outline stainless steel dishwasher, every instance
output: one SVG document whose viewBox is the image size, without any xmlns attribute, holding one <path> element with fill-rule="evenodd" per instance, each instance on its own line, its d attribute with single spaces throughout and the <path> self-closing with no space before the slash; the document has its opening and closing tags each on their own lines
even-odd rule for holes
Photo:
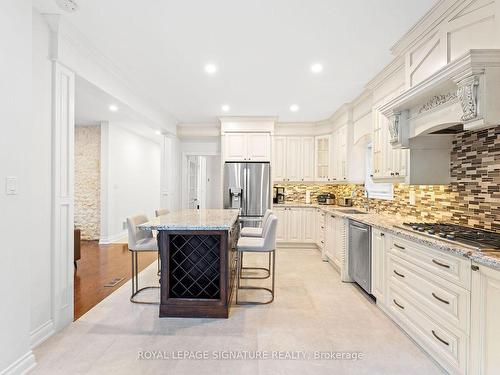
<svg viewBox="0 0 500 375">
<path fill-rule="evenodd" d="M 348 234 L 349 238 L 348 243 L 348 266 L 349 276 L 362 288 L 369 294 L 371 294 L 371 226 L 353 220 L 349 220 Z"/>
</svg>

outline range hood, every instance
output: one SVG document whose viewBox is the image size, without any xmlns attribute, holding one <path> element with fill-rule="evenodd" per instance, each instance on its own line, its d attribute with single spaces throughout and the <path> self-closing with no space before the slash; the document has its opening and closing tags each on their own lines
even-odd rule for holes
<svg viewBox="0 0 500 375">
<path fill-rule="evenodd" d="M 462 130 L 477 130 L 500 124 L 500 50 L 493 50 L 471 50 L 445 66 L 428 78 L 407 90 L 384 105 L 379 109 L 389 120 L 390 143 L 395 148 L 412 148 L 412 139 L 423 136 L 433 137 L 437 134 L 449 134 Z"/>
</svg>

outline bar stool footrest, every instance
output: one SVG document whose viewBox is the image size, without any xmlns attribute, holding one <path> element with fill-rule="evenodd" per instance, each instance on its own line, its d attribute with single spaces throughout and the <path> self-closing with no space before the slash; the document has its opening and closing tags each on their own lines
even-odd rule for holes
<svg viewBox="0 0 500 375">
<path fill-rule="evenodd" d="M 135 297 L 139 295 L 138 294 L 146 290 L 151 289 L 160 289 L 160 286 L 146 286 L 148 287 L 143 287 L 141 288 L 131 295 L 130 300 L 130 302 L 138 304 L 161 305 L 160 304 L 160 302 L 140 301 L 135 300 Z"/>
</svg>

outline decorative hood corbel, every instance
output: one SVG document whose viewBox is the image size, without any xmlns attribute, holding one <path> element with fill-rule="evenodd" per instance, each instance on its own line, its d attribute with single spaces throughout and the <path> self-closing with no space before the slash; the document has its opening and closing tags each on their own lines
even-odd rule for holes
<svg viewBox="0 0 500 375">
<path fill-rule="evenodd" d="M 470 50 L 465 54 L 451 62 L 423 81 L 415 85 L 378 109 L 389 119 L 389 130 L 393 147 L 400 148 L 408 148 L 409 140 L 420 135 L 441 134 L 445 129 L 463 126 L 463 130 L 476 130 L 493 126 L 500 124 L 500 106 L 498 101 L 500 97 L 500 50 Z"/>
</svg>

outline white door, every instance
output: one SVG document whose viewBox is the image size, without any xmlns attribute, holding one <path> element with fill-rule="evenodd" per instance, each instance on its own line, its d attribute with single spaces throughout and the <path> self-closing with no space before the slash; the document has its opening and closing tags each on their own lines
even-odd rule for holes
<svg viewBox="0 0 500 375">
<path fill-rule="evenodd" d="M 314 153 L 315 142 L 314 137 L 301 137 L 301 162 L 302 166 L 301 173 L 301 181 L 314 181 L 314 165 L 315 151 Z"/>
<path fill-rule="evenodd" d="M 271 161 L 270 148 L 270 133 L 247 133 L 247 161 L 256 161 L 265 162 Z"/>
<path fill-rule="evenodd" d="M 247 135 L 244 133 L 225 133 L 225 148 L 224 157 L 226 161 L 246 161 L 247 157 Z"/>
<path fill-rule="evenodd" d="M 199 193 L 200 193 L 199 188 L 199 165 L 197 156 L 187 156 L 187 200 L 187 207 L 190 209 L 195 209 L 200 208 Z"/>
<path fill-rule="evenodd" d="M 285 208 L 279 207 L 281 208 L 274 207 L 273 212 L 278 220 L 277 227 L 276 241 L 280 242 L 287 241 L 287 216 L 288 212 L 287 208 Z"/>
<path fill-rule="evenodd" d="M 476 375 L 488 375 L 499 374 L 500 370 L 500 276 L 499 270 L 489 268 L 483 265 L 478 265 L 473 263 L 472 281 L 471 290 L 471 339 L 470 346 L 471 350 L 470 361 L 469 374 Z"/>
<path fill-rule="evenodd" d="M 377 299 L 377 304 L 385 304 L 385 279 L 386 247 L 386 234 L 378 229 L 373 228 L 372 233 L 372 293 Z"/>
<path fill-rule="evenodd" d="M 303 208 L 302 212 L 303 238 L 304 242 L 309 243 L 315 243 L 316 220 L 316 213 L 314 208 Z"/>
<path fill-rule="evenodd" d="M 287 218 L 287 222 L 288 242 L 303 242 L 303 238 L 302 215 L 302 209 L 298 208 L 288 208 Z"/>
<path fill-rule="evenodd" d="M 274 137 L 273 160 L 272 169 L 273 171 L 273 181 L 286 181 L 286 137 Z"/>
<path fill-rule="evenodd" d="M 301 150 L 301 137 L 287 137 L 286 156 L 287 154 L 286 169 L 287 181 L 301 181 L 301 162 L 300 158 Z"/>
</svg>

